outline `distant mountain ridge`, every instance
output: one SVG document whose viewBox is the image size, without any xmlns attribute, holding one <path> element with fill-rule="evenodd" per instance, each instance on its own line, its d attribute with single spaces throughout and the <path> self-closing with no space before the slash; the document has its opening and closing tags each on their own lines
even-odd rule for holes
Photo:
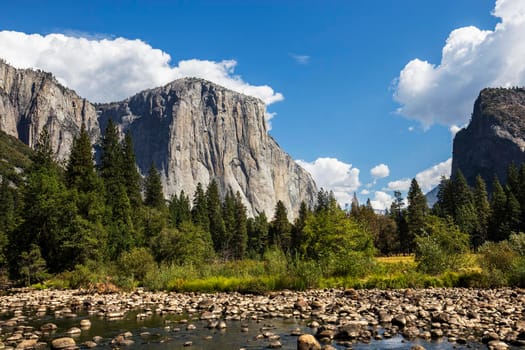
<svg viewBox="0 0 525 350">
<path fill-rule="evenodd" d="M 278 200 L 282 200 L 293 218 L 298 211 L 301 201 L 313 204 L 317 189 L 312 177 L 283 151 L 267 132 L 265 120 L 265 105 L 261 100 L 237 93 L 205 80 L 193 78 L 180 79 L 160 87 L 144 91 L 122 101 L 108 104 L 93 104 L 77 95 L 74 91 L 64 87 L 49 73 L 27 69 L 21 70 L 0 61 L 0 130 L 19 139 L 31 147 L 35 145 L 38 136 L 44 127 L 48 128 L 57 159 L 66 159 L 74 137 L 84 122 L 93 143 L 97 143 L 109 119 L 116 123 L 122 135 L 129 130 L 132 134 L 138 167 L 144 175 L 153 162 L 161 171 L 165 194 L 169 196 L 183 190 L 192 196 L 198 182 L 207 185 L 212 179 L 216 179 L 223 194 L 228 190 L 239 191 L 250 215 L 265 211 L 270 217 Z"/>
<path fill-rule="evenodd" d="M 470 185 L 474 184 L 475 179 L 478 174 L 484 179 L 490 191 L 495 174 L 502 183 L 506 182 L 506 173 L 508 166 L 512 163 L 518 165 L 525 162 L 525 88 L 486 88 L 481 91 L 475 102 L 471 120 L 468 126 L 457 133 L 454 139 L 453 146 L 452 175 L 453 177 L 460 169 Z"/>
</svg>

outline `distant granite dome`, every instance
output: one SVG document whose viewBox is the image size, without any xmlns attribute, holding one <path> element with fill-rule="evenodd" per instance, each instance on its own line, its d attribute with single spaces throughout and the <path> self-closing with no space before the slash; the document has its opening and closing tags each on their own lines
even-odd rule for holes
<svg viewBox="0 0 525 350">
<path fill-rule="evenodd" d="M 453 146 L 452 177 L 461 170 L 470 185 L 474 184 L 475 178 L 479 173 L 486 183 L 490 191 L 495 174 L 501 182 L 505 182 L 507 167 L 512 163 L 519 165 L 525 161 L 525 88 L 506 89 L 502 88 L 488 88 L 481 91 L 475 103 L 471 120 L 467 128 L 463 129 L 457 133 L 454 139 Z"/>
<path fill-rule="evenodd" d="M 98 142 L 109 119 L 114 121 L 122 134 L 129 130 L 133 137 L 138 166 L 142 174 L 146 174 L 152 162 L 158 167 L 162 175 L 165 194 L 169 197 L 182 191 L 192 196 L 198 182 L 206 186 L 212 179 L 216 179 L 223 194 L 230 189 L 240 194 L 251 216 L 264 211 L 270 217 L 277 201 L 281 200 L 290 211 L 290 217 L 295 217 L 302 200 L 312 206 L 317 190 L 316 185 L 308 172 L 295 163 L 267 133 L 265 118 L 265 105 L 261 100 L 237 93 L 205 80 L 193 78 L 179 79 L 164 86 L 144 91 L 120 102 L 94 105 L 78 96 L 75 92 L 60 85 L 51 74 L 40 71 L 15 69 L 0 60 L 0 130 L 16 137 L 33 148 L 38 136 L 44 127 L 48 127 L 57 159 L 64 159 L 68 157 L 73 138 L 79 131 L 84 122 L 93 142 Z"/>
</svg>

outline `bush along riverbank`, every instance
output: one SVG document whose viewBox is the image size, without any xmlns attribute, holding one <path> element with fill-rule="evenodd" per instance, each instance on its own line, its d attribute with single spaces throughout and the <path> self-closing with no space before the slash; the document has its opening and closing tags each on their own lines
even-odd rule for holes
<svg viewBox="0 0 525 350">
<path fill-rule="evenodd" d="M 237 293 L 217 293 L 213 294 L 187 293 L 146 292 L 140 289 L 130 293 L 90 294 L 83 290 L 59 291 L 55 290 L 16 290 L 10 295 L 0 297 L 0 306 L 4 317 L 1 337 L 8 346 L 27 348 L 43 345 L 44 338 L 56 349 L 57 337 L 71 346 L 76 346 L 74 338 L 69 337 L 75 329 L 56 329 L 56 325 L 47 323 L 35 328 L 28 324 L 50 313 L 56 317 L 77 318 L 76 314 L 89 315 L 110 319 L 125 317 L 130 311 L 136 311 L 136 318 L 146 319 L 155 315 L 178 315 L 183 322 L 180 327 L 195 329 L 194 323 L 206 321 L 206 327 L 227 327 L 230 322 L 276 319 L 295 319 L 308 326 L 307 331 L 298 330 L 295 335 L 306 333 L 313 335 L 319 343 L 330 343 L 347 348 L 356 343 L 368 343 L 401 335 L 408 340 L 422 339 L 429 340 L 445 339 L 449 342 L 461 345 L 473 343 L 484 343 L 494 349 L 506 349 L 509 345 L 525 347 L 525 291 L 521 289 L 432 289 L 368 290 L 337 289 L 296 292 L 287 291 L 275 292 L 265 295 L 245 295 Z M 129 334 L 122 333 L 111 339 L 97 337 L 89 345 L 103 344 L 124 345 L 131 342 Z M 260 338 L 278 345 L 278 336 L 271 340 L 261 331 Z M 79 326 L 89 327 L 89 322 L 79 320 Z"/>
</svg>

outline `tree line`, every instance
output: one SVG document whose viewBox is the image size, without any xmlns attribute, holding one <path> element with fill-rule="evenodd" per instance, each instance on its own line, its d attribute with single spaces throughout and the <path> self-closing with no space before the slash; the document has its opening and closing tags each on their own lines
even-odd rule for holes
<svg viewBox="0 0 525 350">
<path fill-rule="evenodd" d="M 100 143 L 100 161 L 95 164 L 89 135 L 84 127 L 73 141 L 69 157 L 63 165 L 55 162 L 48 132 L 43 129 L 31 158 L 32 163 L 23 175 L 23 182 L 15 187 L 4 177 L 0 186 L 0 265 L 9 270 L 10 276 L 30 283 L 43 279 L 49 275 L 72 270 L 87 262 L 106 264 L 133 257 L 154 261 L 158 264 L 190 264 L 197 265 L 218 260 L 261 259 L 267 250 L 277 249 L 285 254 L 326 261 L 327 269 L 339 270 L 345 255 L 351 250 L 370 257 L 374 250 L 372 238 L 340 209 L 332 193 L 321 190 L 314 209 L 302 202 L 298 217 L 293 223 L 289 222 L 287 209 L 281 201 L 277 202 L 273 215 L 269 219 L 263 211 L 253 218 L 248 216 L 240 194 L 230 190 L 222 194 L 216 181 L 212 180 L 206 187 L 199 183 L 192 197 L 182 192 L 165 201 L 159 172 L 153 163 L 144 181 L 137 169 L 132 139 L 128 132 L 121 142 L 115 124 L 110 120 Z"/>
</svg>

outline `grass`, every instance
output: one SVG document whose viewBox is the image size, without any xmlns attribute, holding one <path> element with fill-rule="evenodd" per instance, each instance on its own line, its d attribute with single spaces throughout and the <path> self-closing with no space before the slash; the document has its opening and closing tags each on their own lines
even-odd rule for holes
<svg viewBox="0 0 525 350">
<path fill-rule="evenodd" d="M 390 256 L 376 257 L 376 259 L 379 263 L 388 264 L 396 264 L 400 263 L 409 264 L 415 264 L 415 257 L 412 253 L 411 255 L 402 255 Z"/>
<path fill-rule="evenodd" d="M 366 289 L 376 288 L 383 289 L 443 287 L 478 287 L 484 285 L 483 275 L 478 265 L 472 265 L 458 272 L 447 272 L 434 276 L 428 275 L 418 271 L 414 256 L 379 257 L 369 268 L 367 273 L 354 276 L 332 276 L 324 274 L 320 263 L 287 258 L 276 252 L 271 252 L 261 260 L 217 261 L 199 266 L 162 265 L 151 270 L 141 282 L 123 274 L 113 266 L 77 266 L 77 270 L 56 276 L 48 286 L 78 287 L 82 285 L 82 281 L 91 283 L 105 280 L 108 276 L 114 276 L 110 279 L 121 288 L 127 290 L 140 286 L 153 290 L 166 290 L 178 292 L 236 292 L 256 294 L 262 294 L 270 291 L 287 289 L 296 290 L 303 290 L 311 288 L 343 288 Z M 466 258 L 476 262 L 476 256 L 471 254 Z"/>
</svg>

